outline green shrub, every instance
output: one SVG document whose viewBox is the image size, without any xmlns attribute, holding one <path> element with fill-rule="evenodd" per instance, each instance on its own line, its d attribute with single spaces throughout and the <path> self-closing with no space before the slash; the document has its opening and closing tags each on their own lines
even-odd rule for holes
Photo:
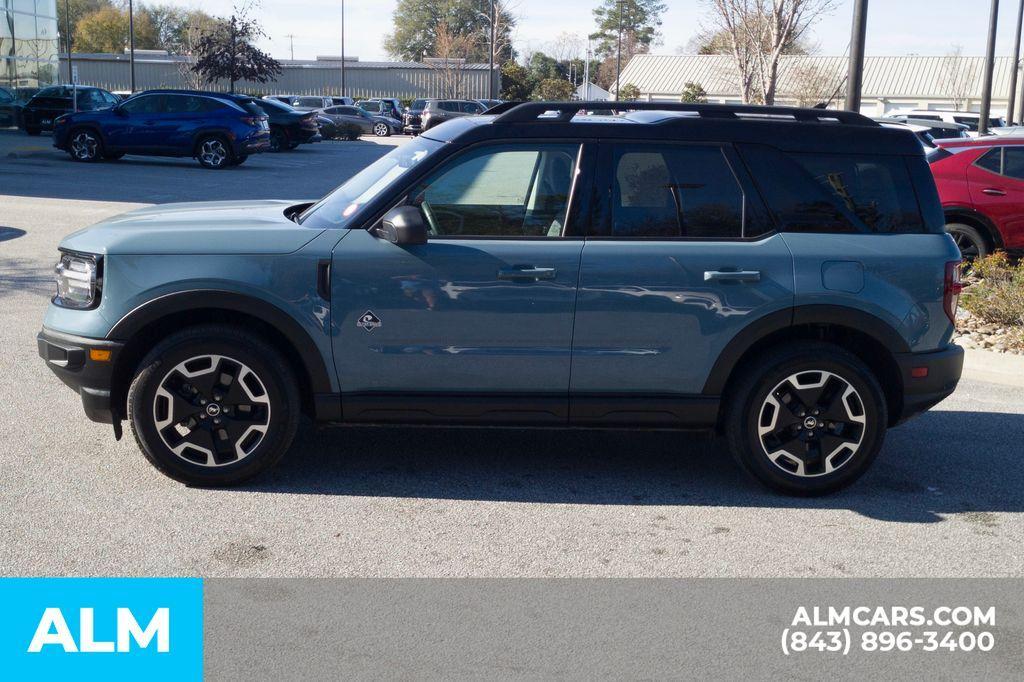
<svg viewBox="0 0 1024 682">
<path fill-rule="evenodd" d="M 1004 252 L 997 252 L 987 257 L 973 262 L 972 267 L 972 279 L 977 279 L 965 289 L 961 297 L 961 303 L 967 311 L 983 321 L 1024 330 L 1024 262 L 1013 264 Z"/>
</svg>

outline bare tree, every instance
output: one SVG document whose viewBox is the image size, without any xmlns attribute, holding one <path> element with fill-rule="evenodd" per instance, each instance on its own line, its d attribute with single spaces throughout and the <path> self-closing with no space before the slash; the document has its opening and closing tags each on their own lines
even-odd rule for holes
<svg viewBox="0 0 1024 682">
<path fill-rule="evenodd" d="M 820 18 L 834 9 L 838 0 L 703 0 L 710 11 L 713 30 L 724 39 L 734 59 L 739 74 L 741 94 L 745 102 L 761 102 L 773 105 L 778 85 L 780 57 L 800 41 L 809 28 Z"/>
<path fill-rule="evenodd" d="M 828 68 L 810 63 L 798 58 L 792 58 L 798 61 L 786 69 L 785 78 L 786 86 L 784 94 L 796 100 L 796 105 L 802 107 L 811 107 L 821 104 L 827 105 L 845 95 L 846 72 L 838 73 Z"/>
<path fill-rule="evenodd" d="M 584 42 L 579 34 L 564 31 L 559 34 L 550 42 L 545 45 L 545 52 L 557 62 L 568 62 L 574 59 L 578 59 L 583 51 Z"/>
<path fill-rule="evenodd" d="M 955 43 L 944 57 L 942 61 L 942 68 L 941 85 L 943 93 L 951 99 L 954 110 L 965 110 L 969 100 L 974 93 L 977 73 L 973 63 L 963 58 L 963 46 Z"/>
<path fill-rule="evenodd" d="M 202 76 L 193 69 L 197 49 L 200 41 L 209 31 L 213 30 L 216 20 L 198 13 L 191 13 L 181 27 L 178 44 L 173 48 L 173 53 L 180 57 L 175 63 L 183 88 L 197 90 L 203 88 L 205 84 Z"/>
<path fill-rule="evenodd" d="M 467 58 L 473 48 L 475 37 L 470 34 L 459 34 L 452 30 L 446 22 L 442 22 L 435 28 L 435 55 L 422 60 L 436 72 L 439 89 L 438 96 L 446 98 L 463 98 L 465 69 Z"/>
</svg>

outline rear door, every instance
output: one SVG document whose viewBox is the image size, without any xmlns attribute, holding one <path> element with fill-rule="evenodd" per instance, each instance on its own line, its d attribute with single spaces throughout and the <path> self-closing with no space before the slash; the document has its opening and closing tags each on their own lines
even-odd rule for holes
<svg viewBox="0 0 1024 682">
<path fill-rule="evenodd" d="M 428 243 L 401 247 L 356 229 L 336 247 L 332 264 L 332 319 L 336 321 L 335 362 L 343 391 L 345 420 L 366 421 L 419 420 L 545 422 L 564 423 L 567 416 L 573 317 L 583 238 L 565 236 L 581 144 L 574 142 L 524 142 L 512 144 L 483 144 L 463 151 L 429 174 L 410 191 L 403 203 L 419 206 L 431 229 Z"/>
<path fill-rule="evenodd" d="M 1024 204 L 1024 147 L 1008 146 L 992 148 L 967 167 L 967 181 L 972 202 L 983 213 L 995 221 L 1008 248 L 1018 248 L 1024 244 L 1024 213 L 1021 209 Z"/>
<path fill-rule="evenodd" d="M 727 343 L 754 320 L 793 306 L 793 258 L 781 235 L 772 232 L 766 214 L 733 150 L 726 145 L 637 142 L 603 143 L 599 166 L 604 172 L 596 187 L 601 206 L 583 250 L 573 345 L 570 417 L 579 422 L 653 421 L 675 423 L 691 421 L 693 407 L 685 399 L 701 394 L 712 368 Z"/>
</svg>

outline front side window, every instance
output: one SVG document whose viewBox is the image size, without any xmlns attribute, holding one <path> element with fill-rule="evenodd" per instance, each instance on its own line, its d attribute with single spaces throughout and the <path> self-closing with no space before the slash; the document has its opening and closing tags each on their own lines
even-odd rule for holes
<svg viewBox="0 0 1024 682">
<path fill-rule="evenodd" d="M 411 202 L 422 209 L 432 235 L 443 237 L 479 236 L 484 237 L 560 237 L 563 233 L 579 151 L 579 144 L 512 144 L 478 149 L 466 153 L 418 185 L 410 196 Z"/>
<path fill-rule="evenodd" d="M 970 131 L 974 132 L 978 131 L 979 127 L 979 118 L 975 117 L 959 117 L 955 116 L 953 118 L 956 123 L 959 123 L 967 126 Z"/>
<path fill-rule="evenodd" d="M 151 95 L 131 99 L 122 104 L 122 109 L 131 114 L 143 114 L 156 113 L 161 111 L 161 96 Z"/>
<path fill-rule="evenodd" d="M 622 238 L 662 238 L 736 239 L 744 236 L 745 195 L 722 149 L 718 146 L 629 144 L 615 146 L 612 153 L 611 236 Z"/>
</svg>

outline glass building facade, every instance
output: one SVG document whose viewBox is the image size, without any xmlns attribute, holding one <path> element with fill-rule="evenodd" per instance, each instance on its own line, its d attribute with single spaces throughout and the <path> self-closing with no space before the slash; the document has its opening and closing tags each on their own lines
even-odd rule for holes
<svg viewBox="0 0 1024 682">
<path fill-rule="evenodd" d="M 8 89 L 20 98 L 25 98 L 40 88 L 59 82 L 57 0 L 0 0 L 0 87 Z"/>
</svg>

